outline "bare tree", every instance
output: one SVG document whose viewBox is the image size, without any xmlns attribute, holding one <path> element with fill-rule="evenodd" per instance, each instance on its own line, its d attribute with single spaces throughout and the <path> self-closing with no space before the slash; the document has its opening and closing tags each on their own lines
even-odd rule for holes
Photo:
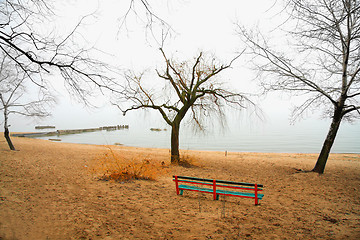
<svg viewBox="0 0 360 240">
<path fill-rule="evenodd" d="M 352 121 L 360 118 L 360 105 L 359 101 L 360 91 L 360 2 L 356 0 L 324 0 L 320 1 L 302 0 L 287 0 L 285 9 L 289 9 L 289 22 L 295 30 L 283 33 L 281 37 L 291 36 L 295 43 L 285 47 L 288 51 L 281 51 L 269 46 L 269 42 L 259 33 L 254 34 L 238 24 L 238 32 L 244 42 L 248 45 L 250 52 L 255 58 L 255 65 L 258 71 L 262 86 L 265 91 L 286 91 L 296 95 L 307 95 L 307 100 L 295 109 L 292 116 L 297 117 L 309 110 L 324 109 L 324 115 L 330 117 L 332 121 L 327 135 L 315 166 L 312 171 L 323 174 L 328 157 L 342 120 Z"/>
<path fill-rule="evenodd" d="M 171 163 L 179 163 L 180 159 L 179 148 L 179 136 L 180 124 L 188 112 L 191 114 L 191 119 L 198 127 L 202 128 L 202 118 L 216 113 L 221 121 L 224 117 L 224 110 L 225 106 L 229 105 L 239 109 L 244 109 L 247 105 L 254 105 L 245 95 L 224 88 L 221 83 L 216 81 L 216 77 L 223 71 L 229 68 L 233 62 L 237 57 L 228 64 L 223 65 L 218 62 L 215 57 L 205 57 L 202 52 L 192 61 L 179 62 L 169 59 L 161 48 L 160 50 L 167 66 L 162 70 L 156 70 L 157 77 L 164 82 L 164 88 L 161 90 L 148 87 L 144 81 L 145 73 L 137 75 L 130 71 L 126 76 L 126 83 L 123 91 L 118 100 L 120 102 L 130 102 L 131 106 L 124 108 L 116 104 L 124 115 L 129 111 L 140 109 L 154 109 L 161 115 L 167 124 L 171 126 Z"/>
<path fill-rule="evenodd" d="M 35 117 L 42 118 L 50 115 L 46 107 L 51 106 L 51 104 L 55 102 L 55 98 L 45 91 L 47 89 L 39 89 L 38 99 L 34 100 L 33 97 L 29 97 L 26 91 L 26 83 L 29 79 L 28 74 L 25 73 L 6 56 L 2 58 L 0 68 L 0 110 L 3 111 L 4 121 L 4 136 L 11 150 L 16 150 L 10 138 L 9 126 L 10 128 L 9 119 L 9 114 L 17 114 L 29 117 Z"/>
</svg>

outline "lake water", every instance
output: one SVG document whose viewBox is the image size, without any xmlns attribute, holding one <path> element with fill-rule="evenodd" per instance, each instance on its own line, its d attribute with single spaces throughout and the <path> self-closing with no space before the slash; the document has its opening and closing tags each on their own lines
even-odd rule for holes
<svg viewBox="0 0 360 240">
<path fill-rule="evenodd" d="M 195 133 L 191 128 L 182 128 L 180 131 L 180 149 L 189 150 L 205 150 L 220 151 L 243 152 L 277 152 L 300 153 L 319 153 L 328 130 L 328 124 L 317 125 L 305 124 L 292 126 L 287 125 L 268 128 L 259 128 L 253 127 L 230 129 L 223 131 L 213 131 L 205 134 L 201 133 Z M 43 139 L 58 138 L 63 142 L 89 144 L 111 145 L 117 143 L 127 146 L 159 148 L 170 148 L 170 129 L 166 131 L 152 131 L 148 128 L 139 127 L 130 125 L 129 129 L 110 131 L 101 131 L 77 134 L 66 135 L 62 135 L 58 137 L 39 137 Z M 360 129 L 359 125 L 343 124 L 340 129 L 331 152 L 336 153 L 360 153 Z"/>
</svg>

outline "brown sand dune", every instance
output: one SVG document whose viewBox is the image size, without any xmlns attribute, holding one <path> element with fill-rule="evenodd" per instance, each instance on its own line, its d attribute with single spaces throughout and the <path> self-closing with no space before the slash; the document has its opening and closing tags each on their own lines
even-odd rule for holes
<svg viewBox="0 0 360 240">
<path fill-rule="evenodd" d="M 227 157 L 223 152 L 185 151 L 196 158 L 203 167 L 189 168 L 170 166 L 167 174 L 156 181 L 139 180 L 126 183 L 96 180 L 87 167 L 94 156 L 106 150 L 104 146 L 72 144 L 25 138 L 14 138 L 14 143 L 19 151 L 9 151 L 4 137 L 0 137 L 0 239 L 360 239 L 360 154 L 331 154 L 325 173 L 320 176 L 314 173 L 299 173 L 295 169 L 311 169 L 316 161 L 317 154 L 242 153 L 228 153 Z M 228 180 L 259 183 L 265 185 L 264 198 L 259 206 L 254 206 L 254 201 L 250 199 L 227 197 L 213 202 L 211 194 L 187 193 L 177 197 L 171 176 L 175 174 Z M 113 146 L 114 151 L 120 151 L 127 156 L 141 154 L 168 163 L 169 151 L 165 149 L 148 149 Z"/>
</svg>

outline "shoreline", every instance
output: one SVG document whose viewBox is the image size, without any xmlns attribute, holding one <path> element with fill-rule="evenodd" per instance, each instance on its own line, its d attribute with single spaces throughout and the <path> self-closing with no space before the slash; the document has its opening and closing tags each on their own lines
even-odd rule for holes
<svg viewBox="0 0 360 240">
<path fill-rule="evenodd" d="M 180 147 L 180 151 L 204 151 L 208 152 L 237 153 L 262 153 L 266 154 L 271 153 L 277 153 L 282 154 L 280 153 L 289 154 L 315 154 L 319 155 L 319 152 L 291 152 L 275 151 L 271 152 L 271 151 L 267 152 L 245 151 L 237 151 L 221 150 L 223 151 L 218 150 L 188 149 L 181 149 Z M 115 146 L 124 147 L 135 148 L 154 149 L 165 149 L 170 150 L 170 148 L 154 147 L 153 147 L 131 146 L 123 144 L 113 143 L 115 144 L 104 144 L 80 143 L 68 142 L 60 140 L 61 141 L 54 141 L 56 142 L 61 143 L 82 144 L 86 145 L 105 146 Z M 10 134 L 12 135 L 10 136 L 19 138 L 23 137 L 31 139 L 35 139 L 47 141 L 53 141 L 55 140 L 53 139 L 42 139 L 35 137 L 27 137 L 27 135 L 33 136 L 31 135 L 37 136 L 45 133 L 27 132 L 15 132 Z M 360 154 L 360 152 L 336 152 L 334 153 L 329 153 L 332 154 Z M 42 136 L 48 136 L 50 137 L 54 135 L 46 135 L 46 134 Z M 3 136 L 3 132 L 1 132 Z"/>
</svg>

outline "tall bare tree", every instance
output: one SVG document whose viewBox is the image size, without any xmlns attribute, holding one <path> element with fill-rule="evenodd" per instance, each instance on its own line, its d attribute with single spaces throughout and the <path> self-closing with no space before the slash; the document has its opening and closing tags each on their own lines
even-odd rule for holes
<svg viewBox="0 0 360 240">
<path fill-rule="evenodd" d="M 160 49 L 166 65 L 165 69 L 161 70 L 156 70 L 157 77 L 164 82 L 164 89 L 149 87 L 144 79 L 146 77 L 145 73 L 137 75 L 130 71 L 126 76 L 126 83 L 123 91 L 117 100 L 120 102 L 130 102 L 131 106 L 124 108 L 117 104 L 124 115 L 129 111 L 140 109 L 152 109 L 157 111 L 163 118 L 167 124 L 171 126 L 171 163 L 179 163 L 180 159 L 179 146 L 179 134 L 181 122 L 189 111 L 191 115 L 191 119 L 198 127 L 202 128 L 202 118 L 215 113 L 221 121 L 224 117 L 224 108 L 229 105 L 236 108 L 241 109 L 253 104 L 247 97 L 240 93 L 225 89 L 221 82 L 217 82 L 217 76 L 222 72 L 230 67 L 236 57 L 228 64 L 220 64 L 215 57 L 206 57 L 202 52 L 193 60 L 179 62 L 168 58 L 163 50 L 164 49 Z"/>
<path fill-rule="evenodd" d="M 47 109 L 51 104 L 55 102 L 55 98 L 47 92 L 45 88 L 38 88 L 40 92 L 36 95 L 27 93 L 26 89 L 27 81 L 29 81 L 28 74 L 24 73 L 20 68 L 6 56 L 1 59 L 0 68 L 0 111 L 3 111 L 4 121 L 4 136 L 11 150 L 16 150 L 11 140 L 9 128 L 10 127 L 9 120 L 9 116 L 12 114 L 17 114 L 29 117 L 35 117 L 42 118 L 50 115 Z M 34 95 L 38 98 L 34 100 Z"/>
<path fill-rule="evenodd" d="M 247 30 L 242 26 L 238 25 L 238 32 L 244 42 L 248 45 L 250 52 L 255 58 L 255 65 L 258 71 L 262 86 L 267 91 L 286 91 L 296 95 L 307 95 L 307 100 L 295 109 L 292 116 L 297 117 L 309 110 L 324 109 L 324 115 L 332 119 L 330 127 L 315 166 L 312 171 L 322 174 L 342 120 L 352 121 L 360 118 L 360 24 L 360 2 L 356 0 L 323 0 L 319 1 L 305 0 L 285 0 L 290 20 L 281 27 L 285 27 L 288 22 L 293 29 L 282 34 L 282 38 L 289 36 L 294 44 L 281 45 L 282 50 L 271 47 L 269 42 L 259 32 L 255 33 Z"/>
</svg>

